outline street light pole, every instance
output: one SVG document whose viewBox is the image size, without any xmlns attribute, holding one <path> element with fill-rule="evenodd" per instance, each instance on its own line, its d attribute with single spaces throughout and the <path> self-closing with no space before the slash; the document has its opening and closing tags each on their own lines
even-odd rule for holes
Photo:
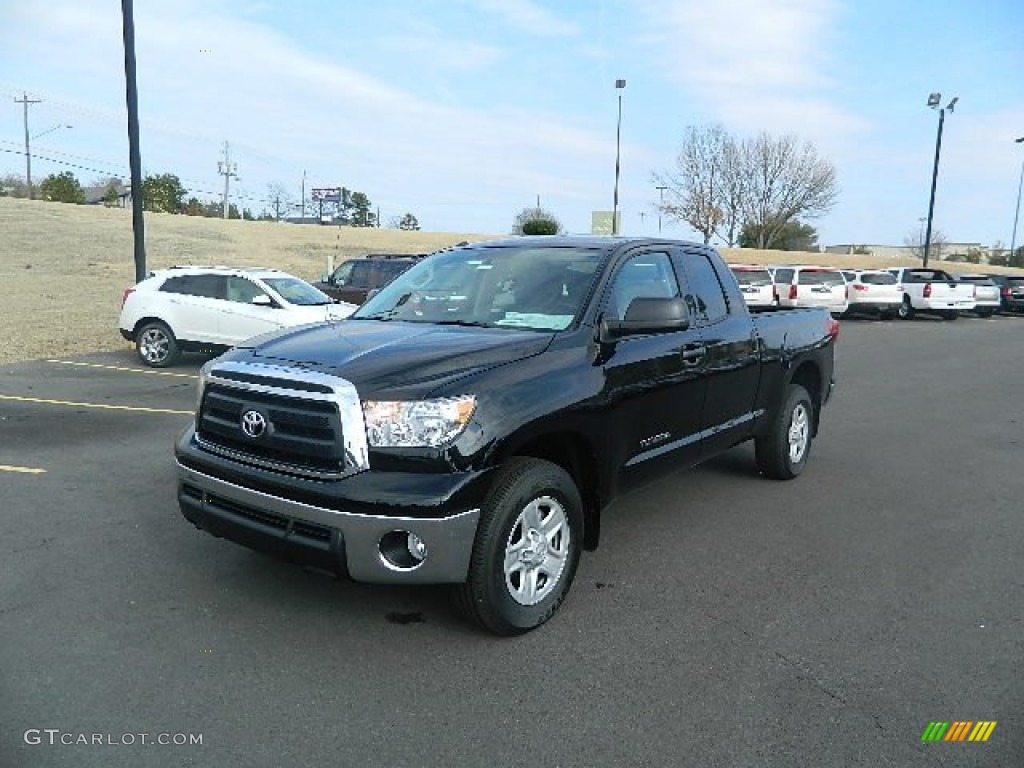
<svg viewBox="0 0 1024 768">
<path fill-rule="evenodd" d="M 1018 191 L 1010 250 L 1009 256 L 1012 261 L 1014 255 L 1018 220 L 1020 211 L 1021 197 L 1021 191 L 1024 186 L 1024 159 L 1022 159 L 1020 179 L 1018 186 Z M 1016 144 L 1024 143 L 1024 136 L 1015 140 Z"/>
<path fill-rule="evenodd" d="M 659 192 L 658 226 L 658 234 L 661 235 L 662 231 L 662 222 L 663 200 L 663 193 L 668 187 L 664 185 L 660 185 L 655 187 Z"/>
<path fill-rule="evenodd" d="M 942 135 L 945 111 L 953 111 L 959 97 L 954 97 L 945 108 L 939 108 L 940 116 L 938 126 L 929 206 L 922 267 L 927 268 L 930 249 L 934 205 Z M 941 94 L 936 92 L 929 95 L 927 106 L 934 108 L 938 106 L 941 100 Z"/>
<path fill-rule="evenodd" d="M 619 193 L 620 157 L 621 123 L 622 107 L 622 95 L 621 91 L 625 88 L 627 82 L 623 79 L 617 79 L 615 82 L 615 88 L 619 91 L 618 96 L 618 113 L 616 137 L 616 151 L 615 178 L 613 202 L 612 236 L 618 235 L 618 209 Z"/>
</svg>

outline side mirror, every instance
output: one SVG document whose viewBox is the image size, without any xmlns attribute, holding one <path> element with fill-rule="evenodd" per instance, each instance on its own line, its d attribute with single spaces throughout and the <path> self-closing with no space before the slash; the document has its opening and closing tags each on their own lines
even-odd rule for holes
<svg viewBox="0 0 1024 768">
<path fill-rule="evenodd" d="M 682 298 L 635 298 L 630 302 L 623 320 L 604 317 L 600 325 L 600 336 L 602 341 L 609 341 L 624 336 L 668 332 L 686 330 L 689 326 L 686 304 Z"/>
<path fill-rule="evenodd" d="M 366 301 L 372 298 L 380 292 L 380 288 L 375 288 L 369 290 L 366 295 Z"/>
<path fill-rule="evenodd" d="M 332 282 L 330 273 L 322 273 L 318 281 L 324 283 Z"/>
<path fill-rule="evenodd" d="M 274 304 L 273 300 L 266 294 L 261 294 L 256 296 L 251 300 L 251 304 L 258 306 L 272 307 Z"/>
</svg>

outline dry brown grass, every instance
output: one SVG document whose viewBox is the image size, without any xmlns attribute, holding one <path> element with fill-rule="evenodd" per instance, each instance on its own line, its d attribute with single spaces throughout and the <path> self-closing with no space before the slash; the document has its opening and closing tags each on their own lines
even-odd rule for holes
<svg viewBox="0 0 1024 768">
<path fill-rule="evenodd" d="M 0 307 L 0 363 L 115 349 L 125 344 L 116 330 L 122 291 L 134 282 L 132 225 L 129 211 L 0 198 L 0 277 L 4 295 Z M 411 232 L 393 230 L 303 226 L 258 222 L 230 221 L 146 213 L 147 264 L 151 270 L 177 264 L 218 264 L 275 267 L 312 281 L 324 272 L 329 254 L 337 262 L 376 251 L 427 252 L 461 241 L 488 239 L 487 235 Z M 884 266 L 872 257 L 729 249 L 722 249 L 728 261 L 750 263 L 818 263 L 852 267 Z M 948 264 L 950 270 L 978 269 L 974 265 Z"/>
</svg>

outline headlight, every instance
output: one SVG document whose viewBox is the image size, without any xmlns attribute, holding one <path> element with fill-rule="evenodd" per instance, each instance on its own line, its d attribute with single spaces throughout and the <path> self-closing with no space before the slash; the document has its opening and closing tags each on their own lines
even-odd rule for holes
<svg viewBox="0 0 1024 768">
<path fill-rule="evenodd" d="M 418 401 L 366 401 L 363 405 L 368 440 L 371 447 L 437 447 L 455 438 L 464 428 L 471 418 L 476 406 L 475 396 L 468 396 Z"/>
<path fill-rule="evenodd" d="M 196 408 L 197 414 L 201 407 L 203 394 L 209 377 L 209 372 L 214 362 L 215 361 L 211 360 L 205 363 L 200 369 L 199 373 L 197 391 L 197 399 Z"/>
</svg>

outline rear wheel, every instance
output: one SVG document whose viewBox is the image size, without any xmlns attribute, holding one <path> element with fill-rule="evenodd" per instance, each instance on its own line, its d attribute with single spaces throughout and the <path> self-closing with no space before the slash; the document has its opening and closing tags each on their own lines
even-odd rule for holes
<svg viewBox="0 0 1024 768">
<path fill-rule="evenodd" d="M 567 472 L 553 463 L 533 458 L 513 458 L 498 476 L 485 502 L 473 547 L 467 583 L 456 588 L 455 603 L 464 616 L 497 635 L 514 635 L 526 632 L 546 622 L 560 607 L 572 583 L 580 556 L 583 524 L 582 502 L 577 487 Z"/>
<path fill-rule="evenodd" d="M 141 361 L 148 366 L 156 368 L 166 367 L 175 363 L 180 355 L 180 348 L 172 331 L 164 323 L 157 321 L 151 321 L 141 326 L 135 336 L 137 354 Z"/>
<path fill-rule="evenodd" d="M 767 477 L 780 480 L 788 480 L 796 477 L 802 472 L 808 459 L 812 443 L 814 410 L 812 401 L 806 389 L 800 385 L 792 384 L 787 391 L 784 405 L 777 414 L 768 434 L 755 440 L 755 456 L 759 471 Z"/>
<path fill-rule="evenodd" d="M 948 321 L 953 321 L 957 320 L 959 316 L 959 312 L 956 310 L 948 310 L 943 312 L 943 318 Z"/>
<path fill-rule="evenodd" d="M 898 315 L 901 319 L 908 320 L 913 319 L 915 312 L 911 302 L 910 297 L 905 295 L 897 311 Z"/>
</svg>

